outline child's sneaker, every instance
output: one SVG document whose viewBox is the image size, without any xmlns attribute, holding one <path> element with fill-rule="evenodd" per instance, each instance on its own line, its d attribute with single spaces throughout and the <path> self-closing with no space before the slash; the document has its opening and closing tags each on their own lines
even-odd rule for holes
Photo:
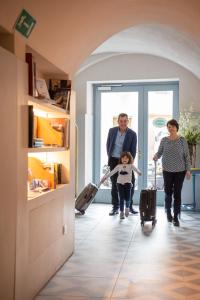
<svg viewBox="0 0 200 300">
<path fill-rule="evenodd" d="M 125 208 L 125 216 L 128 217 L 129 215 L 129 208 Z"/>
<path fill-rule="evenodd" d="M 120 219 L 124 219 L 125 217 L 124 216 L 124 212 L 120 212 Z"/>
</svg>

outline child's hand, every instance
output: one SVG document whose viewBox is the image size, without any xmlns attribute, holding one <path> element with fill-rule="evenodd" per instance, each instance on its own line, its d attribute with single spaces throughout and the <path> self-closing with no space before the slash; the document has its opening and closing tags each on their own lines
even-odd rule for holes
<svg viewBox="0 0 200 300">
<path fill-rule="evenodd" d="M 101 178 L 100 183 L 101 185 L 105 180 L 106 179 L 105 175 Z"/>
</svg>

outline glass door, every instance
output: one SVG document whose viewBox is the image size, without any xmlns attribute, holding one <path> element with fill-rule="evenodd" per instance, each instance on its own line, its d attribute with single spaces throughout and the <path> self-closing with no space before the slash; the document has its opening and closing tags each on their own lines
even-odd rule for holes
<svg viewBox="0 0 200 300">
<path fill-rule="evenodd" d="M 160 84 L 158 85 L 146 85 L 144 88 L 144 106 L 146 112 L 144 118 L 145 122 L 143 130 L 144 130 L 144 136 L 146 136 L 144 143 L 144 148 L 140 151 L 144 151 L 143 160 L 144 167 L 143 171 L 145 175 L 143 184 L 150 188 L 155 186 L 155 164 L 152 158 L 157 151 L 160 144 L 162 138 L 168 135 L 168 132 L 166 126 L 168 120 L 178 117 L 178 84 L 169 85 L 171 84 Z M 164 200 L 164 185 L 162 173 L 162 164 L 160 158 L 156 165 L 156 177 L 157 199 L 158 204 L 163 204 Z"/>
<path fill-rule="evenodd" d="M 95 182 L 99 182 L 99 180 L 107 170 L 107 166 L 108 160 L 106 149 L 106 144 L 108 132 L 111 127 L 118 126 L 117 120 L 120 113 L 127 113 L 129 117 L 129 123 L 128 127 L 135 131 L 138 138 L 138 128 L 142 128 L 142 118 L 137 117 L 142 115 L 142 107 L 138 105 L 141 101 L 142 91 L 141 87 L 126 86 L 120 85 L 121 86 L 98 87 L 96 88 L 95 115 L 95 134 L 94 138 L 95 142 L 94 161 L 95 161 L 94 168 L 94 174 Z M 96 198 L 96 202 L 106 202 L 110 203 L 110 194 L 111 182 L 109 178 L 101 187 Z M 142 181 L 140 176 L 139 179 L 136 173 L 136 175 L 135 195 L 138 199 L 142 185 Z M 143 168 L 138 159 L 138 152 L 134 162 L 137 167 Z M 140 136 L 139 134 L 138 143 L 138 147 L 142 148 Z"/>
<path fill-rule="evenodd" d="M 95 95 L 94 108 L 95 112 L 94 133 L 94 182 L 98 183 L 100 179 L 107 170 L 107 164 L 108 160 L 106 150 L 106 144 L 108 132 L 111 127 L 117 126 L 117 118 L 120 112 L 127 113 L 129 117 L 129 127 L 135 131 L 138 139 L 137 148 L 137 154 L 135 160 L 135 164 L 142 172 L 142 176 L 138 177 L 136 174 L 136 181 L 134 199 L 134 203 L 138 203 L 141 189 L 154 186 L 155 169 L 152 157 L 157 150 L 162 137 L 167 135 L 166 122 L 173 117 L 177 117 L 178 113 L 178 83 L 172 84 L 155 84 L 151 85 L 147 84 L 136 85 L 132 84 L 107 85 L 103 86 L 95 85 Z M 94 201 L 99 202 L 110 203 L 111 196 L 110 195 L 111 182 L 109 178 L 101 187 Z M 162 204 L 164 199 L 161 161 L 157 162 L 157 178 L 158 204 Z"/>
</svg>

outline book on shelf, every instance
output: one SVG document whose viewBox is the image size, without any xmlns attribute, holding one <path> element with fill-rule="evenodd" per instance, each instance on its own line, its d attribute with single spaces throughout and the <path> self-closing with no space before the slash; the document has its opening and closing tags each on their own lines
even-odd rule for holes
<svg viewBox="0 0 200 300">
<path fill-rule="evenodd" d="M 71 87 L 71 81 L 69 80 L 54 79 L 50 79 L 49 82 L 49 91 L 50 97 L 54 102 L 51 103 L 61 108 L 66 110 L 67 114 L 68 113 L 70 112 L 70 105 Z"/>
<path fill-rule="evenodd" d="M 33 147 L 38 147 L 36 148 L 40 147 L 43 147 L 44 145 L 44 140 L 41 138 L 33 138 Z"/>
<path fill-rule="evenodd" d="M 36 87 L 36 63 L 32 54 L 33 53 L 26 53 L 25 58 L 25 60 L 28 65 L 28 91 L 29 95 L 35 97 L 37 96 Z"/>
<path fill-rule="evenodd" d="M 34 130 L 34 116 L 33 107 L 34 106 L 30 105 L 28 107 L 28 147 L 31 148 L 33 147 Z"/>
</svg>

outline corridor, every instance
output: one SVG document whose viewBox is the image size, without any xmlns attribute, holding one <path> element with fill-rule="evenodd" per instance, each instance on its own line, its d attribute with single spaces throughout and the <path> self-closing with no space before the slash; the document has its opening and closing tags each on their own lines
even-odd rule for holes
<svg viewBox="0 0 200 300">
<path fill-rule="evenodd" d="M 49 282 L 39 295 L 35 300 L 102 300 L 113 299 L 124 300 L 128 299 L 141 300 L 200 300 L 200 213 L 183 212 L 181 218 L 181 227 L 177 228 L 172 225 L 167 223 L 165 214 L 163 208 L 158 208 L 157 213 L 158 222 L 152 231 L 151 223 L 146 223 L 143 230 L 141 229 L 139 216 L 130 215 L 128 219 L 123 220 L 119 220 L 119 216 L 109 217 L 108 213 L 110 209 L 110 205 L 98 204 L 93 204 L 88 210 L 85 215 L 76 217 L 76 245 L 74 254 Z"/>
</svg>

